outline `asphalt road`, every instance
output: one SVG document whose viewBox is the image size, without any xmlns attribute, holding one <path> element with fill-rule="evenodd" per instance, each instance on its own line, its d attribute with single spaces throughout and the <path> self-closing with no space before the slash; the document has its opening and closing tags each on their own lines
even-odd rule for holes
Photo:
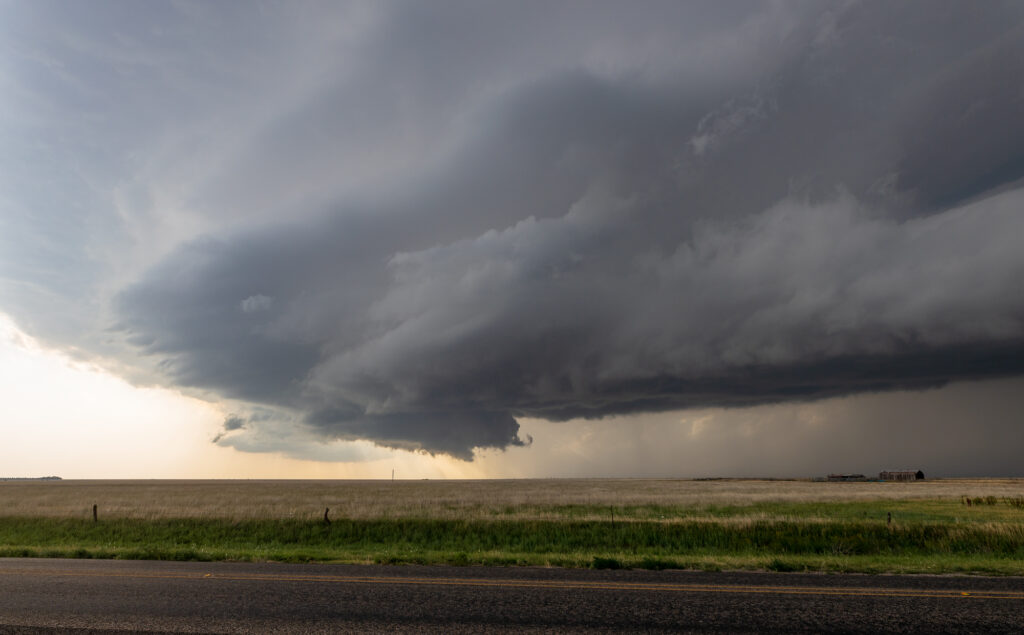
<svg viewBox="0 0 1024 635">
<path fill-rule="evenodd" d="M 124 630 L 168 632 L 517 632 L 917 632 L 1024 632 L 1024 578 L 991 578 L 956 576 L 899 576 L 567 570 L 534 568 L 372 566 L 21 559 L 0 559 L 0 632 L 100 632 Z"/>
</svg>

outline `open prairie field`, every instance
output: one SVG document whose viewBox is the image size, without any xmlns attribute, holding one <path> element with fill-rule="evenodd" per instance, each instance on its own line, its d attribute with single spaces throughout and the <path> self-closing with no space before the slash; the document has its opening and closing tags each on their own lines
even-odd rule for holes
<svg viewBox="0 0 1024 635">
<path fill-rule="evenodd" d="M 0 555 L 312 561 L 670 567 L 805 570 L 1024 573 L 1024 479 L 933 480 L 907 483 L 825 483 L 812 481 L 581 479 L 571 480 L 406 481 L 0 481 Z"/>
<path fill-rule="evenodd" d="M 962 497 L 1024 497 L 1024 479 L 954 479 L 913 482 L 867 482 L 835 483 L 771 480 L 533 479 L 529 480 L 314 481 L 204 480 L 158 481 L 0 481 L 0 516 L 90 518 L 94 503 L 104 518 L 139 518 L 297 519 L 320 518 L 327 506 L 335 518 L 369 519 L 420 518 L 467 520 L 493 518 L 607 520 L 613 508 L 621 518 L 674 519 L 696 515 L 733 516 L 745 510 L 759 515 L 798 508 L 822 508 L 822 504 L 847 503 L 880 504 L 886 502 L 936 500 L 960 504 Z"/>
</svg>

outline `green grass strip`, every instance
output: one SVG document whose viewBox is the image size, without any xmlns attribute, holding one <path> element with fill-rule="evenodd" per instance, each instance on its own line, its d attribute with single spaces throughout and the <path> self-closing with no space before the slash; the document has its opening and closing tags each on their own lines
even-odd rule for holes
<svg viewBox="0 0 1024 635">
<path fill-rule="evenodd" d="M 759 521 L 739 524 L 691 521 L 673 522 L 635 522 L 507 520 L 433 520 L 429 519 L 337 520 L 330 524 L 297 520 L 236 521 L 212 519 L 137 520 L 129 519 L 92 520 L 9 517 L 0 518 L 0 556 L 45 556 L 188 560 L 257 560 L 475 564 L 549 564 L 568 566 L 671 568 L 764 568 L 778 570 L 947 571 L 980 571 L 1024 574 L 1024 524 L 999 523 L 953 524 L 920 523 L 891 527 L 875 521 L 844 520 L 831 522 Z"/>
</svg>

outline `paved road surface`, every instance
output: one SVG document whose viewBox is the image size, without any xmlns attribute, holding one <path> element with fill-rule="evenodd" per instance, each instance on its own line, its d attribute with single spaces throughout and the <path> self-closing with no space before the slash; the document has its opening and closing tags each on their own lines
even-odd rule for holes
<svg viewBox="0 0 1024 635">
<path fill-rule="evenodd" d="M 150 631 L 165 632 L 581 632 L 825 632 L 1024 632 L 1024 578 L 988 578 L 948 576 L 862 576 L 799 574 L 608 571 L 513 568 L 314 565 L 19 559 L 0 559 L 0 632 Z"/>
</svg>

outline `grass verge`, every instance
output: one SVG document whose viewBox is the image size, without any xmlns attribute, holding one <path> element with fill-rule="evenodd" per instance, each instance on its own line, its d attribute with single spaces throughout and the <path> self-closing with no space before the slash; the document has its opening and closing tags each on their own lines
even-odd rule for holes
<svg viewBox="0 0 1024 635">
<path fill-rule="evenodd" d="M 0 556 L 17 556 L 189 560 L 255 560 L 259 561 L 522 565 L 618 568 L 764 569 L 782 571 L 1024 574 L 1024 522 L 917 522 L 893 525 L 844 513 L 832 518 L 733 521 L 727 516 L 720 522 L 701 520 L 613 522 L 561 520 L 338 519 L 329 525 L 309 520 L 277 519 L 239 521 L 224 519 L 64 519 L 29 517 L 0 517 Z"/>
</svg>

